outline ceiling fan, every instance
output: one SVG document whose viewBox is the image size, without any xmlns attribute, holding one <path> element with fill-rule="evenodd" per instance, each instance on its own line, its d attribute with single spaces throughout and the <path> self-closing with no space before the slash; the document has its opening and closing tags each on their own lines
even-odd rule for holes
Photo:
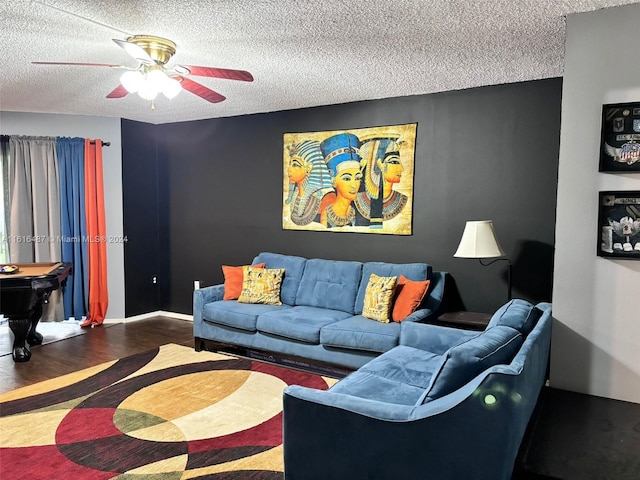
<svg viewBox="0 0 640 480">
<path fill-rule="evenodd" d="M 183 65 L 165 66 L 176 52 L 176 44 L 168 39 L 150 35 L 133 35 L 124 40 L 114 39 L 112 40 L 138 62 L 137 66 L 132 68 L 122 65 L 98 63 L 50 62 L 31 62 L 40 65 L 63 65 L 105 67 L 128 70 L 120 77 L 121 84 L 108 94 L 106 98 L 122 98 L 131 93 L 137 93 L 141 97 L 152 102 L 160 92 L 168 98 L 172 98 L 184 89 L 211 103 L 216 103 L 226 100 L 224 96 L 189 78 L 190 76 L 209 77 L 251 82 L 254 78 L 248 71 L 200 66 Z"/>
</svg>

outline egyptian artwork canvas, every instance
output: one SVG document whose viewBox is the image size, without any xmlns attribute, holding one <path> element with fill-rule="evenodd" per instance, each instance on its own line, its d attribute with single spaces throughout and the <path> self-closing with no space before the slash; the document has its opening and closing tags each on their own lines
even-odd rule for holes
<svg viewBox="0 0 640 480">
<path fill-rule="evenodd" d="M 297 133 L 284 133 L 283 166 L 283 229 L 405 235 L 412 235 L 412 219 L 413 187 L 417 123 L 401 125 L 374 127 L 349 130 Z"/>
</svg>

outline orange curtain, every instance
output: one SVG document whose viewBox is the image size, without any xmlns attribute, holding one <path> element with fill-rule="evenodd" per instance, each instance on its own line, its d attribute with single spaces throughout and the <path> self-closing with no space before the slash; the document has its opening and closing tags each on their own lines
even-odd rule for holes
<svg viewBox="0 0 640 480">
<path fill-rule="evenodd" d="M 85 138 L 85 198 L 87 233 L 89 240 L 88 248 L 89 274 L 89 289 L 88 314 L 86 320 L 80 325 L 84 327 L 103 324 L 108 306 L 106 243 L 106 233 L 102 158 L 102 142 L 98 139 L 94 141 Z"/>
</svg>

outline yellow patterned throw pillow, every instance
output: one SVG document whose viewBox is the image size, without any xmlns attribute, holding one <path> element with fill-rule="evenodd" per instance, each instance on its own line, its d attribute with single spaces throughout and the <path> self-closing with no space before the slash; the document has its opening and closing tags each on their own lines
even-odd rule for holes
<svg viewBox="0 0 640 480">
<path fill-rule="evenodd" d="M 280 298 L 280 293 L 282 281 L 285 269 L 277 269 L 257 268 L 249 266 L 243 266 L 243 277 L 242 290 L 237 302 L 244 303 L 261 304 L 282 305 Z"/>
<path fill-rule="evenodd" d="M 375 274 L 371 274 L 366 288 L 362 315 L 367 318 L 379 321 L 385 323 L 389 323 L 393 296 L 397 278 L 396 276 L 390 277 L 382 277 Z"/>
</svg>

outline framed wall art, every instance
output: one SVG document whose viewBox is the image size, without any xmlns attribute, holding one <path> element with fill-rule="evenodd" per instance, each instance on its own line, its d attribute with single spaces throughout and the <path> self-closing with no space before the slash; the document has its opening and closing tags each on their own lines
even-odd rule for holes
<svg viewBox="0 0 640 480">
<path fill-rule="evenodd" d="M 409 124 L 334 131 L 295 133 L 285 133 L 283 141 L 283 200 L 282 219 L 283 229 L 382 234 L 412 235 L 412 218 L 414 163 L 417 123 Z"/>
<path fill-rule="evenodd" d="M 640 173 L 640 101 L 630 103 L 608 104 L 603 106 L 602 115 L 602 121 L 599 172 L 633 172 Z"/>
<path fill-rule="evenodd" d="M 598 256 L 616 258 L 622 258 L 640 260 L 640 190 L 634 191 L 607 191 L 599 193 L 598 238 Z"/>
</svg>

